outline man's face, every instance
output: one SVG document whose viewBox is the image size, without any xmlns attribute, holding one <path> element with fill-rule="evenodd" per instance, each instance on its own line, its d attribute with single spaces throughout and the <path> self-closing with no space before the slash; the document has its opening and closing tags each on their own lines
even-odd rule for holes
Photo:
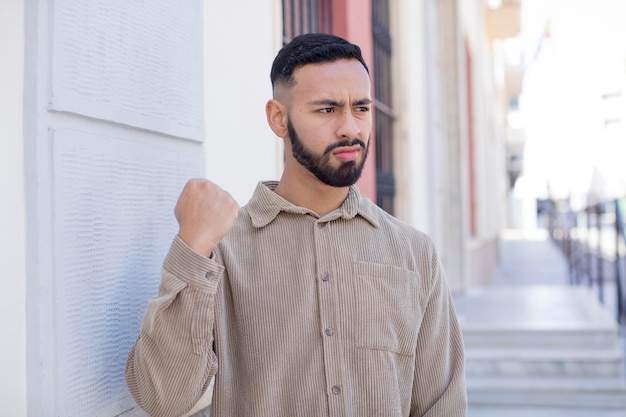
<svg viewBox="0 0 626 417">
<path fill-rule="evenodd" d="M 365 162 L 369 148 L 369 141 L 367 144 L 357 137 L 351 141 L 347 139 L 343 141 L 332 143 L 320 154 L 316 154 L 309 150 L 299 137 L 289 119 L 288 124 L 289 137 L 293 156 L 297 162 L 316 176 L 319 180 L 328 185 L 335 187 L 344 187 L 352 185 L 360 178 Z M 354 149 L 349 152 L 355 153 L 362 151 L 363 153 L 361 159 L 356 159 L 346 160 L 338 166 L 331 165 L 331 159 L 334 151 L 339 148 L 345 148 Z"/>
<path fill-rule="evenodd" d="M 290 90 L 288 104 L 288 133 L 291 156 L 299 169 L 303 168 L 325 184 L 335 187 L 344 187 L 354 184 L 360 176 L 367 156 L 371 131 L 371 105 L 369 76 L 361 63 L 356 60 L 340 60 L 329 63 L 305 65 L 294 72 L 295 84 Z"/>
</svg>

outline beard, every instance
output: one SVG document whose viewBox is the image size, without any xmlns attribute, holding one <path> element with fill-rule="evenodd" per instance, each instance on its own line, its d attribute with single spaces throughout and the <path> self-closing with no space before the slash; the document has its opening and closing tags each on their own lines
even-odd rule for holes
<svg viewBox="0 0 626 417">
<path fill-rule="evenodd" d="M 345 187 L 354 185 L 361 176 L 368 153 L 369 149 L 369 140 L 367 146 L 362 140 L 358 138 L 336 142 L 328 146 L 321 155 L 316 155 L 307 149 L 297 134 L 290 120 L 288 120 L 288 133 L 292 149 L 294 159 L 325 184 L 334 187 Z M 364 150 L 364 154 L 362 160 L 348 161 L 344 162 L 338 167 L 333 167 L 330 162 L 330 158 L 333 150 L 339 147 L 346 147 L 359 144 Z"/>
</svg>

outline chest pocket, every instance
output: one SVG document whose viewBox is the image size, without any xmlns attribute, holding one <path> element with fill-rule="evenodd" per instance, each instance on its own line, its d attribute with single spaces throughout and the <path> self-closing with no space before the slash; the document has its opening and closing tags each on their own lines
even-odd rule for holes
<svg viewBox="0 0 626 417">
<path fill-rule="evenodd" d="M 400 268 L 395 266 L 362 262 L 355 262 L 353 265 L 355 278 L 354 283 L 355 320 L 358 330 L 355 334 L 358 348 L 390 351 L 401 355 L 414 356 L 419 330 L 422 318 L 422 309 L 420 305 L 420 278 L 418 273 Z"/>
</svg>

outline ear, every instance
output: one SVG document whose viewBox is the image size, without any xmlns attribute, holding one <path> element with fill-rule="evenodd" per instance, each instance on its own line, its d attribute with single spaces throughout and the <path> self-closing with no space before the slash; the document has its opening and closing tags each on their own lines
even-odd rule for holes
<svg viewBox="0 0 626 417">
<path fill-rule="evenodd" d="M 288 133 L 288 119 L 287 110 L 284 104 L 279 101 L 275 99 L 270 99 L 266 104 L 266 114 L 267 120 L 269 125 L 272 130 L 278 137 L 283 138 L 287 137 Z"/>
</svg>

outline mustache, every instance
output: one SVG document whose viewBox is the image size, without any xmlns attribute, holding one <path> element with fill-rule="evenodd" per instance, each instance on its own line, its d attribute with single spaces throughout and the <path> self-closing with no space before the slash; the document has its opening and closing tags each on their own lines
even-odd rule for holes
<svg viewBox="0 0 626 417">
<path fill-rule="evenodd" d="M 346 140 L 334 143 L 330 145 L 325 149 L 324 154 L 330 153 L 333 150 L 340 147 L 347 147 L 357 145 L 361 146 L 365 150 L 367 145 L 366 146 L 365 142 L 358 138 L 355 138 L 350 141 L 351 140 Z"/>
</svg>

